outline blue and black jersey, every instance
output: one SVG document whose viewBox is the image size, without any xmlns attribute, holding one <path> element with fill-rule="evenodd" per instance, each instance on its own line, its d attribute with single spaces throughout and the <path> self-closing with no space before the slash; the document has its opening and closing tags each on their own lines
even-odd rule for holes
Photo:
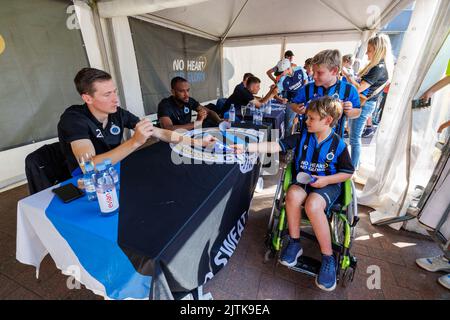
<svg viewBox="0 0 450 320">
<path fill-rule="evenodd" d="M 315 133 L 310 133 L 306 130 L 290 136 L 279 141 L 281 149 L 285 152 L 290 149 L 294 149 L 294 178 L 300 171 L 319 176 L 326 176 L 333 175 L 337 173 L 344 173 L 353 174 L 354 170 L 346 144 L 341 137 L 332 131 L 328 137 L 319 144 Z"/>
<path fill-rule="evenodd" d="M 310 100 L 318 98 L 326 95 L 333 96 L 336 92 L 339 96 L 339 99 L 343 101 L 351 101 L 354 108 L 360 108 L 360 102 L 359 95 L 357 90 L 351 83 L 338 80 L 335 84 L 328 88 L 324 88 L 323 86 L 316 86 L 315 83 L 309 83 L 300 89 L 295 97 L 291 102 L 299 104 L 304 103 L 306 107 L 307 107 Z M 344 133 L 345 127 L 345 118 L 343 115 L 339 120 L 335 128 L 335 132 L 342 137 Z"/>
<path fill-rule="evenodd" d="M 297 93 L 303 85 L 305 80 L 307 80 L 307 75 L 305 70 L 301 66 L 293 67 L 293 71 L 292 75 L 287 74 L 280 78 L 277 84 L 278 90 L 281 93 L 285 93 L 285 97 L 290 101 L 295 97 Z"/>
</svg>

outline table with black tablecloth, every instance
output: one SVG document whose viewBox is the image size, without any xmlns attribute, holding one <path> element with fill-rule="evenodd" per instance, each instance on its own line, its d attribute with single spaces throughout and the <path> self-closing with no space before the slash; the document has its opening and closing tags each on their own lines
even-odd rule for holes
<svg viewBox="0 0 450 320">
<path fill-rule="evenodd" d="M 250 171 L 243 173 L 238 163 L 224 164 L 174 164 L 172 150 L 168 144 L 160 142 L 132 154 L 122 161 L 121 172 L 121 186 L 118 243 L 139 273 L 152 276 L 150 299 L 172 299 L 177 295 L 189 292 L 202 285 L 224 266 L 235 249 L 247 220 L 248 211 L 260 170 L 260 163 L 256 164 Z"/>
</svg>

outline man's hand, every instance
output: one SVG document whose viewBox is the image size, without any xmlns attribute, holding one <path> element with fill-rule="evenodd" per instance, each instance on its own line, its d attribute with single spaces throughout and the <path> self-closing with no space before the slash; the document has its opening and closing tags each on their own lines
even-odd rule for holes
<svg viewBox="0 0 450 320">
<path fill-rule="evenodd" d="M 298 114 L 305 114 L 306 110 L 306 108 L 303 103 L 299 104 L 291 103 L 289 105 L 294 112 Z"/>
<path fill-rule="evenodd" d="M 145 118 L 143 119 L 137 123 L 134 129 L 134 133 L 131 139 L 133 140 L 137 147 L 139 147 L 143 145 L 147 140 L 147 139 L 153 135 L 154 128 L 153 125 L 150 120 L 149 120 Z"/>
<path fill-rule="evenodd" d="M 316 179 L 317 179 L 314 183 L 310 183 L 311 186 L 315 188 L 322 188 L 328 185 L 328 180 L 326 176 L 324 176 L 310 175 L 313 177 Z"/>
<path fill-rule="evenodd" d="M 350 116 L 349 115 L 353 109 L 353 106 L 351 101 L 346 101 L 342 103 L 343 105 L 343 111 L 346 116 Z"/>
<path fill-rule="evenodd" d="M 199 110 L 197 114 L 197 121 L 201 121 L 202 122 L 206 119 L 208 114 L 206 110 L 202 108 L 202 109 Z"/>
</svg>

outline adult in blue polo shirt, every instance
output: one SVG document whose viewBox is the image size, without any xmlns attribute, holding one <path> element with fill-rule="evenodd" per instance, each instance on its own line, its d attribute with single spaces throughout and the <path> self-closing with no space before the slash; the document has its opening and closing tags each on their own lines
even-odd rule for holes
<svg viewBox="0 0 450 320">
<path fill-rule="evenodd" d="M 301 66 L 293 67 L 291 66 L 287 71 L 285 75 L 280 78 L 277 84 L 279 92 L 283 94 L 283 95 L 290 103 L 302 86 L 308 83 L 306 71 Z"/>
<path fill-rule="evenodd" d="M 341 65 L 341 55 L 339 50 L 323 50 L 314 56 L 312 60 L 314 78 L 314 82 L 306 85 L 300 89 L 290 105 L 293 111 L 300 115 L 299 119 L 302 125 L 304 115 L 309 101 L 325 95 L 334 96 L 343 102 L 343 115 L 339 120 L 334 131 L 342 137 L 344 133 L 345 125 L 345 118 L 353 119 L 359 117 L 361 111 L 358 91 L 353 85 L 347 82 L 343 82 L 338 79 Z"/>
<path fill-rule="evenodd" d="M 284 101 L 291 102 L 301 87 L 308 83 L 306 71 L 300 66 L 293 66 L 289 64 L 289 66 L 279 80 L 277 84 L 278 90 Z M 287 136 L 290 135 L 296 114 L 292 109 L 288 108 L 285 114 L 285 131 Z"/>
</svg>

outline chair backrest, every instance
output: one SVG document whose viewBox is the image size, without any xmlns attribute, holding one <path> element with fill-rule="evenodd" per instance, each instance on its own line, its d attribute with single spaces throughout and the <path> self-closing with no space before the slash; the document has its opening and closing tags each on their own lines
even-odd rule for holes
<svg viewBox="0 0 450 320">
<path fill-rule="evenodd" d="M 51 186 L 71 178 L 71 176 L 64 155 L 61 150 L 59 142 L 56 142 L 51 144 L 46 144 L 28 155 L 25 160 L 25 171 L 28 183 L 28 186 L 30 194 L 36 193 Z"/>
<path fill-rule="evenodd" d="M 221 113 L 224 107 L 225 103 L 227 99 L 225 98 L 219 98 L 218 100 L 217 98 L 216 104 L 216 108 L 219 112 L 220 113 Z"/>
</svg>

